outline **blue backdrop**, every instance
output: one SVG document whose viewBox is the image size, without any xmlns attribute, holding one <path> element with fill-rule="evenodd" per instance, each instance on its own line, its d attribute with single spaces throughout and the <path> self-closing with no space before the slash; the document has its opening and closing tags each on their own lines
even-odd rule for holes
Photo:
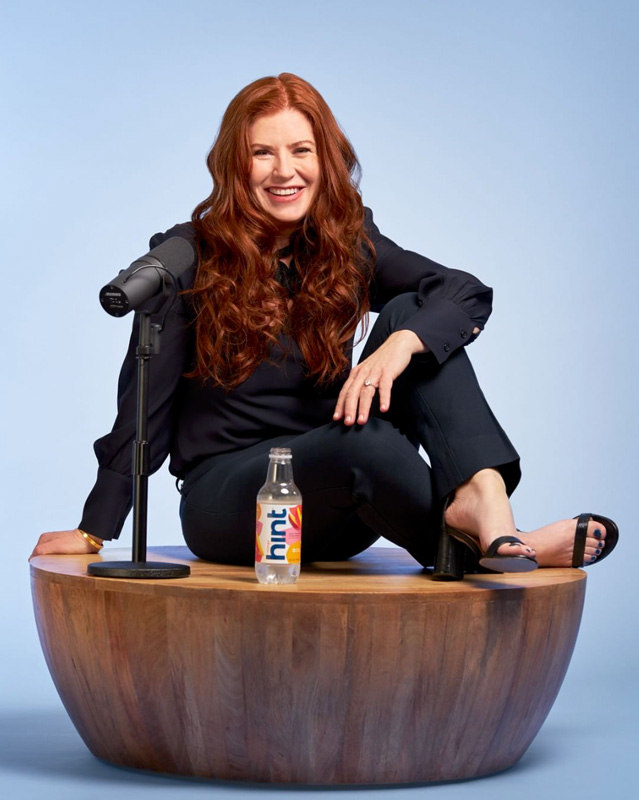
<svg viewBox="0 0 639 800">
<path fill-rule="evenodd" d="M 149 235 L 186 219 L 211 186 L 203 161 L 227 103 L 242 86 L 259 77 L 292 70 L 322 91 L 351 140 L 363 165 L 362 192 L 382 231 L 400 243 L 453 267 L 470 270 L 495 289 L 495 312 L 486 330 L 469 351 L 492 407 L 522 455 L 524 479 L 513 500 L 518 526 L 525 529 L 591 509 L 616 518 L 623 538 L 614 556 L 589 571 L 585 615 L 573 662 L 556 706 L 536 742 L 517 770 L 471 784 L 402 790 L 402 797 L 415 793 L 533 797 L 553 785 L 556 795 L 629 797 L 637 735 L 637 619 L 633 541 L 637 446 L 635 316 L 639 287 L 637 264 L 638 3 L 627 0 L 412 0 L 310 3 L 200 0 L 4 1 L 0 45 L 3 117 L 1 126 L 5 368 L 2 504 L 7 569 L 4 580 L 1 727 L 7 733 L 0 760 L 16 796 L 64 793 L 66 797 L 105 796 L 110 787 L 125 793 L 208 791 L 208 787 L 122 773 L 93 761 L 66 720 L 47 673 L 32 619 L 26 559 L 40 532 L 76 526 L 96 469 L 91 444 L 111 426 L 115 408 L 115 382 L 131 325 L 103 314 L 96 299 L 99 286 L 147 250 Z M 176 492 L 165 470 L 151 480 L 151 544 L 180 542 Z M 233 796 L 256 793 L 246 786 Z"/>
</svg>

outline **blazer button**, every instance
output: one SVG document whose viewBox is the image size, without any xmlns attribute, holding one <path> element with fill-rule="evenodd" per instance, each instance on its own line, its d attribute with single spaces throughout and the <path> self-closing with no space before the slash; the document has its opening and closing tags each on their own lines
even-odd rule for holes
<svg viewBox="0 0 639 800">
<path fill-rule="evenodd" d="M 450 347 L 448 342 L 444 342 L 443 346 L 443 350 L 446 352 L 448 352 L 450 351 Z"/>
<path fill-rule="evenodd" d="M 467 337 L 468 335 L 466 331 L 464 330 L 460 330 L 460 334 L 462 339 L 468 338 Z"/>
</svg>

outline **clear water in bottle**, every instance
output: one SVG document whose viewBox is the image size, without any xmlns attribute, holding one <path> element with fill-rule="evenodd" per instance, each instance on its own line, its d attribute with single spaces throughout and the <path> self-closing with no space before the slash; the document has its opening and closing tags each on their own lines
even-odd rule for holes
<svg viewBox="0 0 639 800">
<path fill-rule="evenodd" d="M 255 569 L 257 580 L 263 584 L 290 584 L 295 583 L 300 573 L 302 519 L 302 497 L 293 480 L 292 455 L 290 448 L 271 448 L 269 455 L 269 463 L 266 482 L 257 495 Z"/>
</svg>

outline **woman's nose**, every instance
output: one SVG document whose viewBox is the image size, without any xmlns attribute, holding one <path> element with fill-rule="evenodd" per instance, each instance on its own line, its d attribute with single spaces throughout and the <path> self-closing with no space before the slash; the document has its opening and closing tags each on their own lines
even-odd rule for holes
<svg viewBox="0 0 639 800">
<path fill-rule="evenodd" d="M 280 154 L 275 161 L 274 168 L 274 172 L 280 179 L 285 180 L 294 176 L 294 169 L 291 157 L 289 154 Z"/>
</svg>

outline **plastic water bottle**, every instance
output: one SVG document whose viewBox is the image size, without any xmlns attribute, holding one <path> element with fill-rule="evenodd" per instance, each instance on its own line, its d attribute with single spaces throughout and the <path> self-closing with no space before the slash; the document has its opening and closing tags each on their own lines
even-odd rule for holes
<svg viewBox="0 0 639 800">
<path fill-rule="evenodd" d="M 269 455 L 269 463 L 266 481 L 257 496 L 255 567 L 257 579 L 261 584 L 290 584 L 295 583 L 300 573 L 302 521 L 302 497 L 293 480 L 292 455 L 290 448 L 271 448 Z"/>
</svg>

